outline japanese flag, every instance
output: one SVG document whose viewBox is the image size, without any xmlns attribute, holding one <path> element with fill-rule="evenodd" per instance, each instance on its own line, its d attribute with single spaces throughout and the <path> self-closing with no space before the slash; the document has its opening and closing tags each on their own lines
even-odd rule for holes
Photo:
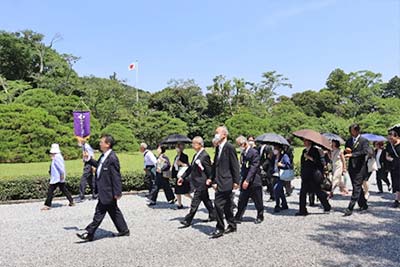
<svg viewBox="0 0 400 267">
<path fill-rule="evenodd" d="M 128 67 L 128 70 L 131 71 L 136 69 L 136 64 L 135 63 L 131 63 Z"/>
</svg>

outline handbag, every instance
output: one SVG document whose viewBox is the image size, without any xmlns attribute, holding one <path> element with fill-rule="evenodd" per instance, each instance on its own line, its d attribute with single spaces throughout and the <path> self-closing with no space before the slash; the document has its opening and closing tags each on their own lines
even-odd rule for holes
<svg viewBox="0 0 400 267">
<path fill-rule="evenodd" d="M 292 181 L 294 179 L 295 175 L 294 170 L 292 169 L 281 169 L 279 172 L 279 176 L 280 180 L 285 181 Z"/>
<path fill-rule="evenodd" d="M 331 191 L 332 189 L 332 182 L 329 178 L 325 177 L 324 178 L 321 185 L 321 189 L 325 191 Z"/>
<path fill-rule="evenodd" d="M 316 169 L 313 174 L 313 178 L 312 176 L 314 182 L 317 184 L 322 184 L 324 181 L 324 176 L 322 172 L 318 169 Z"/>
</svg>

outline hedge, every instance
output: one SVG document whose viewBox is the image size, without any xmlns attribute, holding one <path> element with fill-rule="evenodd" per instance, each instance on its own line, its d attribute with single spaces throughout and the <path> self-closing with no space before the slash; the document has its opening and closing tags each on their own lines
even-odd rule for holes
<svg viewBox="0 0 400 267">
<path fill-rule="evenodd" d="M 20 178 L 0 180 L 0 201 L 18 200 L 27 199 L 41 199 L 46 197 L 49 184 L 49 177 L 22 177 Z M 125 192 L 133 190 L 142 190 L 146 188 L 144 184 L 144 173 L 140 172 L 128 172 L 126 173 L 122 173 L 122 181 L 123 191 Z M 79 194 L 79 187 L 81 176 L 69 176 L 66 183 L 67 187 L 71 194 L 75 195 Z M 298 165 L 295 165 L 295 171 L 297 177 L 300 171 Z M 61 192 L 57 189 L 54 196 L 61 196 Z M 89 189 L 87 186 L 86 193 L 89 193 Z"/>
<path fill-rule="evenodd" d="M 25 199 L 40 199 L 46 197 L 49 184 L 49 177 L 22 177 L 20 178 L 0 180 L 0 201 L 18 200 Z M 122 173 L 122 183 L 123 191 L 140 190 L 145 189 L 144 180 L 144 174 L 137 172 Z M 75 195 L 79 193 L 80 176 L 69 176 L 66 183 L 67 187 L 71 194 Z M 54 196 L 60 196 L 61 192 L 57 189 Z M 89 188 L 87 188 L 87 193 L 89 193 Z"/>
</svg>

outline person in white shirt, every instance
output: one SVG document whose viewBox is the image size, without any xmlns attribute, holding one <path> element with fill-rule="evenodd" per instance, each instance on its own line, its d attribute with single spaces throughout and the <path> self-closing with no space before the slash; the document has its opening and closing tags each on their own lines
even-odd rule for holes
<svg viewBox="0 0 400 267">
<path fill-rule="evenodd" d="M 66 175 L 65 168 L 64 159 L 62 155 L 58 144 L 52 144 L 49 152 L 52 159 L 49 172 L 50 176 L 50 184 L 48 189 L 47 198 L 43 207 L 42 210 L 49 210 L 51 207 L 53 196 L 53 194 L 57 187 L 59 188 L 62 193 L 66 196 L 69 201 L 69 206 L 74 206 L 73 198 L 67 189 L 65 185 L 65 181 Z"/>
<path fill-rule="evenodd" d="M 155 178 L 156 174 L 156 167 L 157 159 L 151 150 L 148 149 L 148 145 L 145 143 L 141 143 L 140 146 L 139 151 L 143 154 L 144 158 L 144 169 L 145 175 L 144 182 L 148 189 L 149 193 L 150 193 L 154 185 Z"/>
</svg>

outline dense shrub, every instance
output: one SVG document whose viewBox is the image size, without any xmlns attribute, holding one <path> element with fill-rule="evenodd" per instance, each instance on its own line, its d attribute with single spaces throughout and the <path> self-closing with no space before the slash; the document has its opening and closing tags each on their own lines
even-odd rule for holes
<svg viewBox="0 0 400 267">
<path fill-rule="evenodd" d="M 48 177 L 23 177 L 21 178 L 0 180 L 0 201 L 16 200 L 23 199 L 38 199 L 46 197 L 46 194 L 48 189 L 49 181 Z M 143 181 L 144 177 L 143 173 L 135 172 L 131 172 L 127 173 L 123 173 L 122 176 L 123 191 L 140 190 L 145 188 Z M 67 187 L 70 192 L 74 195 L 79 194 L 79 190 L 80 176 L 73 176 L 67 178 Z M 55 196 L 60 196 L 61 194 L 58 189 L 55 193 Z"/>
</svg>

